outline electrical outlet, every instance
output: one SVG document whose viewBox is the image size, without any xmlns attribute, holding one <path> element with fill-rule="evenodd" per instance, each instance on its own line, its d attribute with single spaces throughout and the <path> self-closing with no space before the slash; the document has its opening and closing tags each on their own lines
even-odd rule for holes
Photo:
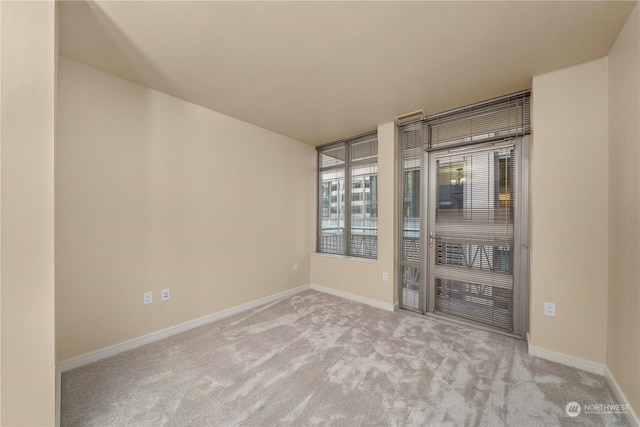
<svg viewBox="0 0 640 427">
<path fill-rule="evenodd" d="M 388 272 L 384 272 L 383 271 L 382 276 L 383 281 L 388 281 L 389 279 L 389 277 Z"/>
<path fill-rule="evenodd" d="M 298 270 L 298 263 L 296 262 L 294 263 L 293 264 L 293 270 L 296 271 Z"/>
<path fill-rule="evenodd" d="M 145 292 L 144 295 L 144 300 L 143 300 L 145 305 L 147 304 L 151 304 L 152 302 L 152 292 Z"/>
<path fill-rule="evenodd" d="M 556 315 L 556 304 L 554 303 L 545 302 L 544 305 L 544 314 L 547 316 L 555 317 Z"/>
<path fill-rule="evenodd" d="M 162 301 L 165 301 L 170 299 L 170 289 L 168 288 L 161 290 L 161 297 Z"/>
</svg>

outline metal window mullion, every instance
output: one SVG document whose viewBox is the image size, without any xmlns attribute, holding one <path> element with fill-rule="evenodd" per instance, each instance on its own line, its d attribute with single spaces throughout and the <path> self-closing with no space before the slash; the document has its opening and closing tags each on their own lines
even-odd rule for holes
<svg viewBox="0 0 640 427">
<path fill-rule="evenodd" d="M 435 160 L 430 157 L 428 152 L 425 151 L 422 155 L 421 160 L 421 181 L 422 187 L 420 212 L 421 210 L 421 228 L 423 231 L 420 236 L 421 245 L 424 247 L 424 253 L 421 260 L 423 275 L 421 286 L 421 309 L 423 313 L 434 311 L 435 303 L 435 286 L 430 286 L 433 278 L 433 269 L 435 257 L 435 253 L 437 250 L 437 243 L 429 237 L 435 227 L 435 208 L 432 215 L 432 205 L 435 204 L 436 190 L 436 178 L 431 169 L 435 170 Z M 430 144 L 430 135 L 428 136 L 427 144 Z"/>
<path fill-rule="evenodd" d="M 513 264 L 514 286 L 517 280 L 519 285 L 515 287 L 513 298 L 514 312 L 514 333 L 521 336 L 526 334 L 528 327 L 527 323 L 528 315 L 528 257 L 529 245 L 528 226 L 529 222 L 528 209 L 528 169 L 529 153 L 528 138 L 524 137 L 519 142 L 516 152 L 516 168 L 514 176 L 514 186 L 516 194 L 516 202 L 514 206 L 514 243 Z"/>
<path fill-rule="evenodd" d="M 322 151 L 318 149 L 317 162 L 317 167 L 318 173 L 316 174 L 317 182 L 316 189 L 317 195 L 316 199 L 317 203 L 317 212 L 316 219 L 317 217 L 316 231 L 317 229 L 316 238 L 316 251 L 321 253 L 322 233 L 322 193 L 321 189 L 322 181 L 321 177 L 322 175 L 322 171 L 320 167 L 321 165 Z"/>
<path fill-rule="evenodd" d="M 419 220 L 420 226 L 419 243 L 421 250 L 420 258 L 419 309 L 424 315 L 428 310 L 428 288 L 430 270 L 428 264 L 430 253 L 430 248 L 428 244 L 429 220 L 428 212 L 430 191 L 429 186 L 430 180 L 429 175 L 429 158 L 426 150 L 431 144 L 431 128 L 423 123 L 422 138 L 419 157 L 420 165 L 420 174 L 419 179 L 420 183 L 419 202 Z"/>
<path fill-rule="evenodd" d="M 373 165 L 377 165 L 378 161 L 377 160 L 377 155 L 376 158 L 372 158 L 351 162 L 350 165 L 351 168 L 355 168 L 361 166 Z"/>
<path fill-rule="evenodd" d="M 337 171 L 344 170 L 345 168 L 343 165 L 341 166 L 327 166 L 323 168 L 319 168 L 319 175 L 324 172 L 331 171 Z"/>
<path fill-rule="evenodd" d="M 345 231 L 342 238 L 347 240 L 343 242 L 343 246 L 345 249 L 345 255 L 351 255 L 351 165 L 351 145 L 346 143 L 345 156 L 345 207 L 344 211 L 345 217 L 344 221 Z"/>
<path fill-rule="evenodd" d="M 397 206 L 398 229 L 397 236 L 397 247 L 399 251 L 397 258 L 399 268 L 397 268 L 397 299 L 401 308 L 406 306 L 404 299 L 404 263 L 403 256 L 404 234 L 404 198 L 406 182 L 405 181 L 405 154 L 402 140 L 399 144 L 400 150 L 400 155 L 398 156 L 397 179 L 398 185 L 397 192 L 399 202 Z"/>
<path fill-rule="evenodd" d="M 513 332 L 519 335 L 523 336 L 525 331 L 522 330 L 521 313 L 522 307 L 519 306 L 521 295 L 521 284 L 519 281 L 521 271 L 520 260 L 522 238 L 520 229 L 522 212 L 520 205 L 522 197 L 521 189 L 522 181 L 518 175 L 522 166 L 522 140 L 518 140 L 518 147 L 514 147 L 512 153 L 512 158 L 515 167 L 513 179 L 516 181 L 512 183 L 513 187 L 511 201 L 513 212 L 513 241 L 511 253 L 512 259 L 512 278 L 513 282 L 512 307 L 512 324 Z"/>
</svg>

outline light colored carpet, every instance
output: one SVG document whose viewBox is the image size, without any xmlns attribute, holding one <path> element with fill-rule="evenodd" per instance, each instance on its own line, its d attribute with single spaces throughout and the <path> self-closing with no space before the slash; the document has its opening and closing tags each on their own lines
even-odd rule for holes
<svg viewBox="0 0 640 427">
<path fill-rule="evenodd" d="M 456 324 L 402 312 L 391 313 L 315 291 L 306 291 L 289 298 L 209 324 L 62 374 L 62 426 L 174 426 L 381 425 L 479 425 L 484 426 L 627 425 L 623 415 L 581 414 L 571 419 L 565 412 L 566 404 L 573 401 L 583 404 L 614 404 L 615 399 L 604 378 L 526 355 L 526 342 Z"/>
</svg>

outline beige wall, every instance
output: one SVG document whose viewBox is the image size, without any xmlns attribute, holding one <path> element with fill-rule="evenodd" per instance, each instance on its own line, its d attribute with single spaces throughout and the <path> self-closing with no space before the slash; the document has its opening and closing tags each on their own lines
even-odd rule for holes
<svg viewBox="0 0 640 427">
<path fill-rule="evenodd" d="M 531 284 L 530 329 L 532 345 L 604 365 L 606 359 L 608 256 L 608 64 L 606 58 L 569 68 L 533 77 L 533 146 L 531 162 Z M 556 302 L 557 317 L 547 317 L 543 315 L 543 302 Z"/>
<path fill-rule="evenodd" d="M 314 226 L 311 211 L 315 198 L 315 148 L 65 59 L 59 61 L 56 157 L 56 262 L 57 356 L 60 361 L 308 283 Z M 143 306 L 143 292 L 153 291 L 153 304 Z M 160 290 L 171 288 L 171 300 L 161 303 Z M 298 271 L 293 270 L 293 262 L 299 263 Z"/>
<path fill-rule="evenodd" d="M 0 190 L 2 183 L 2 176 L 1 172 L 2 158 L 1 152 L 2 152 L 2 103 L 3 105 L 2 96 L 2 19 L 2 12 L 3 8 L 1 3 L 0 6 Z M 2 202 L 1 191 L 0 193 L 0 322 L 2 318 L 2 276 L 1 272 L 2 260 L 2 221 L 1 208 Z M 3 404 L 2 399 L 2 333 L 1 322 L 0 324 L 0 425 L 2 422 L 2 408 Z"/>
<path fill-rule="evenodd" d="M 640 157 L 640 8 L 637 6 L 619 36 L 609 54 L 609 109 L 610 117 L 609 140 L 609 207 L 610 211 L 609 234 L 609 292 L 607 365 L 610 371 L 634 408 L 636 414 L 640 414 L 640 226 L 640 175 L 639 171 Z"/>
<path fill-rule="evenodd" d="M 395 200 L 396 186 L 395 182 L 396 152 L 396 132 L 394 122 L 378 126 L 378 258 L 374 261 L 345 257 L 311 253 L 310 280 L 311 284 L 330 288 L 339 292 L 343 292 L 387 304 L 393 304 L 396 300 L 394 283 L 396 279 L 394 267 L 395 251 L 395 219 L 397 207 Z M 389 281 L 383 281 L 383 272 L 387 272 L 389 276 Z"/>
<path fill-rule="evenodd" d="M 1 267 L 1 374 L 0 391 L 1 425 L 52 425 L 55 420 L 54 277 L 54 225 L 53 180 L 55 59 L 54 2 L 3 2 L 1 4 L 1 105 L 2 115 L 0 119 L 1 159 Z"/>
</svg>

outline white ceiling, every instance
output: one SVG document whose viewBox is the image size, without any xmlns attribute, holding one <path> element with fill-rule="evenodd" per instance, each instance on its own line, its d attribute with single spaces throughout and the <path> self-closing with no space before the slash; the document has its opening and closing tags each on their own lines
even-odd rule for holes
<svg viewBox="0 0 640 427">
<path fill-rule="evenodd" d="M 632 1 L 537 1 L 319 2 L 110 1 L 102 2 L 59 2 L 60 55 L 315 146 L 368 131 L 405 113 L 421 109 L 430 114 L 531 87 L 531 76 L 605 56 L 636 3 Z"/>
</svg>

